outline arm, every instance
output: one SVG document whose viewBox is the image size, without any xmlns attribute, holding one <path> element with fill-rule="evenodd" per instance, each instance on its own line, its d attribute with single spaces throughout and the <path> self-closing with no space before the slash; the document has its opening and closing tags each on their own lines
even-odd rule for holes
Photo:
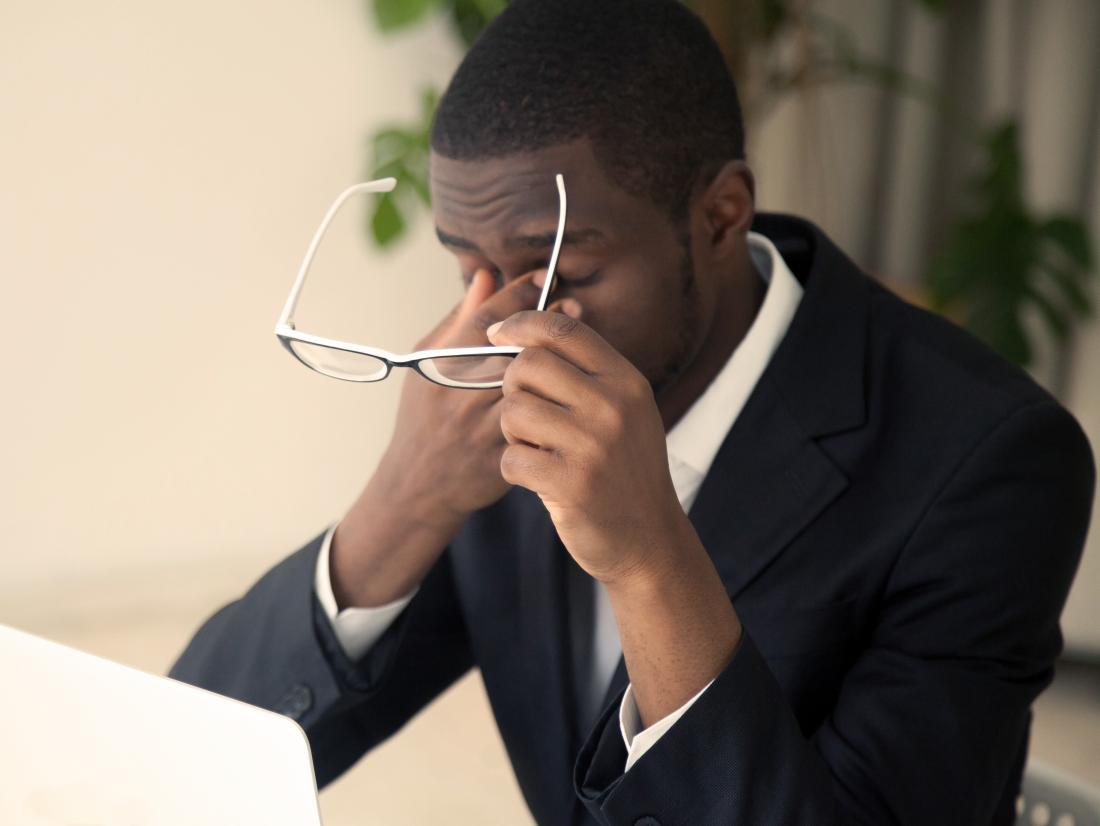
<svg viewBox="0 0 1100 826">
<path fill-rule="evenodd" d="M 241 598 L 220 610 L 204 624 L 171 671 L 171 676 L 296 718 L 311 740 L 319 785 L 326 784 L 394 731 L 471 666 L 472 658 L 445 548 L 469 514 L 501 498 L 509 488 L 498 472 L 501 447 L 497 393 L 453 391 L 411 375 L 404 384 L 394 433 L 382 461 L 352 508 L 333 532 L 329 567 L 332 603 L 326 612 L 314 588 L 323 536 L 280 563 Z M 540 292 L 529 275 L 496 292 L 488 272 L 478 271 L 461 303 L 416 348 L 484 344 L 484 329 L 492 320 L 534 302 Z M 362 657 L 351 661 L 330 620 L 337 611 L 379 608 L 410 594 L 419 585 L 414 598 L 390 626 L 384 629 Z"/>
<path fill-rule="evenodd" d="M 462 675 L 473 664 L 464 624 L 454 591 L 448 554 L 444 553 L 430 570 L 410 604 L 361 659 L 352 662 L 345 653 L 313 590 L 313 577 L 323 536 L 319 537 L 266 573 L 242 598 L 222 608 L 205 622 L 172 668 L 169 676 L 293 717 L 303 726 L 310 740 L 319 787 L 327 784 L 388 736 Z"/>
<path fill-rule="evenodd" d="M 849 672 L 827 723 L 806 737 L 749 634 L 714 682 L 634 767 L 623 773 L 624 746 L 613 720 L 603 719 L 578 758 L 575 780 L 578 793 L 601 824 L 626 824 L 647 813 L 663 823 L 873 824 L 988 823 L 1012 774 L 1027 731 L 1030 703 L 1049 682 L 1061 642 L 1058 621 L 1080 554 L 1088 524 L 1094 480 L 1089 447 L 1074 419 L 1054 403 L 1044 402 L 1017 410 L 977 445 L 927 511 L 898 558 L 869 645 Z"/>
</svg>

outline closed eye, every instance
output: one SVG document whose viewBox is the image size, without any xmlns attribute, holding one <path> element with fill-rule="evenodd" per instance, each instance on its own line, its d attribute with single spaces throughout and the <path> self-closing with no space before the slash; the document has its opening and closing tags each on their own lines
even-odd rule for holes
<svg viewBox="0 0 1100 826">
<path fill-rule="evenodd" d="M 598 269 L 579 277 L 568 274 L 559 270 L 555 276 L 566 282 L 572 286 L 586 286 L 597 281 L 602 271 Z"/>
</svg>

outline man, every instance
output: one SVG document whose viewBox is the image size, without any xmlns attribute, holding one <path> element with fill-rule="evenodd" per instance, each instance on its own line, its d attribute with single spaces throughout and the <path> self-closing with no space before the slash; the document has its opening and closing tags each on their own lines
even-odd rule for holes
<svg viewBox="0 0 1100 826">
<path fill-rule="evenodd" d="M 1057 621 L 1084 542 L 1095 479 L 1088 444 L 1071 416 L 1028 378 L 959 329 L 905 304 L 867 278 L 813 225 L 789 216 L 756 214 L 736 93 L 719 51 L 698 19 L 673 0 L 514 0 L 468 53 L 440 105 L 432 136 L 431 178 L 437 231 L 468 283 L 465 299 L 419 346 L 522 345 L 499 391 L 453 390 L 408 377 L 392 442 L 357 502 L 340 523 L 270 571 L 245 596 L 208 619 L 173 670 L 173 676 L 294 716 L 309 734 L 320 784 L 332 780 L 474 665 L 479 667 L 523 795 L 540 824 L 1010 824 L 1026 751 L 1031 702 L 1049 682 L 1061 642 Z M 569 184 L 570 216 L 551 312 L 532 313 L 553 238 L 556 172 Z"/>
</svg>

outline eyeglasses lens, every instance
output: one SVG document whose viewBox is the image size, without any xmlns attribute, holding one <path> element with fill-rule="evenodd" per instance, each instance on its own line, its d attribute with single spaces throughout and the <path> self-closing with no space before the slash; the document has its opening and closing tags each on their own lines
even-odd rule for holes
<svg viewBox="0 0 1100 826">
<path fill-rule="evenodd" d="M 308 366 L 319 372 L 332 377 L 349 381 L 364 382 L 377 381 L 386 377 L 388 370 L 386 363 L 369 355 L 320 346 L 292 339 L 289 344 L 296 356 Z"/>
<path fill-rule="evenodd" d="M 500 386 L 507 368 L 513 359 L 512 355 L 462 356 L 439 357 L 420 361 L 420 369 L 431 379 L 445 385 L 475 387 L 480 386 L 491 387 Z"/>
</svg>

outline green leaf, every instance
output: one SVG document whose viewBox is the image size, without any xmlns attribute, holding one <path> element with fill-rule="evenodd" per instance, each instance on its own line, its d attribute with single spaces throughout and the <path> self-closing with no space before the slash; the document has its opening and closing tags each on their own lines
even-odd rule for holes
<svg viewBox="0 0 1100 826">
<path fill-rule="evenodd" d="M 1053 334 L 1060 340 L 1065 340 L 1069 333 L 1070 325 L 1068 314 L 1058 307 L 1043 293 L 1033 288 L 1029 288 L 1028 295 L 1032 304 L 1037 307 Z"/>
<path fill-rule="evenodd" d="M 429 123 L 433 117 L 438 106 L 440 98 L 440 92 L 434 87 L 430 87 L 421 88 L 420 95 L 422 118 Z"/>
<path fill-rule="evenodd" d="M 460 40 L 467 49 L 471 46 L 495 14 L 490 6 L 497 5 L 493 3 L 487 3 L 482 0 L 453 0 L 450 4 L 452 23 Z"/>
<path fill-rule="evenodd" d="M 416 143 L 417 138 L 405 130 L 390 128 L 379 131 L 371 137 L 373 156 L 373 163 L 377 167 L 405 157 Z"/>
<path fill-rule="evenodd" d="M 928 10 L 935 13 L 939 13 L 945 10 L 948 4 L 947 0 L 917 0 L 918 5 L 922 6 Z"/>
<path fill-rule="evenodd" d="M 1081 221 L 1067 216 L 1057 216 L 1044 222 L 1040 228 L 1041 235 L 1058 248 L 1066 255 L 1079 267 L 1085 270 L 1091 270 L 1093 257 L 1087 229 Z"/>
<path fill-rule="evenodd" d="M 395 159 L 378 165 L 374 167 L 370 177 L 376 179 L 391 177 L 396 178 L 399 187 L 406 174 L 406 168 L 401 159 Z"/>
<path fill-rule="evenodd" d="M 407 27 L 420 21 L 438 4 L 440 0 L 372 0 L 374 15 L 380 29 L 385 33 Z"/>
<path fill-rule="evenodd" d="M 502 12 L 506 6 L 506 0 L 472 0 L 474 5 L 485 19 L 486 21 L 490 21 Z"/>
<path fill-rule="evenodd" d="M 425 175 L 414 173 L 410 170 L 406 170 L 407 174 L 405 180 L 409 187 L 413 189 L 422 204 L 426 207 L 431 207 L 430 190 L 429 185 Z"/>
<path fill-rule="evenodd" d="M 372 233 L 377 244 L 384 249 L 402 235 L 406 227 L 406 222 L 398 207 L 393 193 L 385 193 L 378 198 L 371 220 Z"/>
<path fill-rule="evenodd" d="M 1085 271 L 1073 269 L 1073 270 L 1047 263 L 1040 268 L 1045 272 L 1050 275 L 1054 283 L 1064 296 L 1072 308 L 1082 317 L 1089 317 L 1092 312 L 1092 305 L 1088 294 L 1081 283 L 1085 278 Z"/>
</svg>

